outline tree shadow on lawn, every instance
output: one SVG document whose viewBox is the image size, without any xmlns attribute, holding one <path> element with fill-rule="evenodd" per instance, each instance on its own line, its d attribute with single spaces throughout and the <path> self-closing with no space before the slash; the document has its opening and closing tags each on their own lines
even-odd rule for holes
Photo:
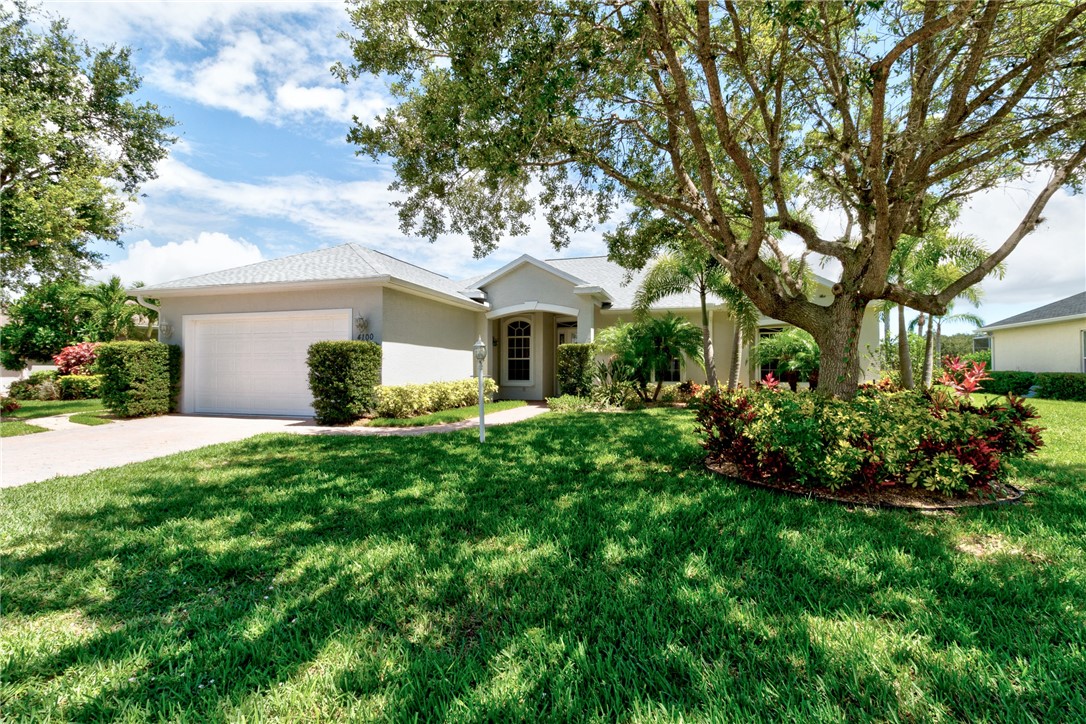
<svg viewBox="0 0 1086 724">
<path fill-rule="evenodd" d="M 569 719 L 724 713 L 733 718 L 762 718 L 769 711 L 809 717 L 993 717 L 1073 711 L 1082 701 L 1081 665 L 1082 555 L 1059 546 L 1082 525 L 1052 502 L 1082 510 L 1083 490 L 1047 493 L 1033 506 L 936 516 L 856 510 L 739 487 L 703 472 L 689 413 L 661 411 L 649 414 L 550 417 L 491 431 L 484 446 L 465 433 L 404 438 L 265 436 L 120 469 L 88 485 L 100 499 L 58 507 L 45 526 L 15 541 L 6 557 L 5 613 L 26 630 L 40 624 L 43 633 L 10 649 L 3 706 L 9 716 L 87 719 L 137 715 L 201 720 L 245 716 L 348 716 Z M 1015 545 L 987 557 L 958 551 L 961 535 L 1004 537 Z M 45 630 L 77 615 L 85 631 Z"/>
</svg>

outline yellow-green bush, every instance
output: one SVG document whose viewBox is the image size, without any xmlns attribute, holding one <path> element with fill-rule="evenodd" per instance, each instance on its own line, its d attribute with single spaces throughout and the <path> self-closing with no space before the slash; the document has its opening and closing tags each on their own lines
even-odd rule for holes
<svg viewBox="0 0 1086 724">
<path fill-rule="evenodd" d="M 475 377 L 462 380 L 391 386 L 379 386 L 375 388 L 375 411 L 378 416 L 390 418 L 407 418 L 438 411 L 478 404 L 478 381 Z M 484 382 L 484 398 L 490 402 L 498 389 L 497 382 L 487 377 Z"/>
<path fill-rule="evenodd" d="M 61 399 L 68 400 L 91 399 L 99 397 L 102 378 L 101 375 L 66 375 L 55 378 L 60 391 Z"/>
</svg>

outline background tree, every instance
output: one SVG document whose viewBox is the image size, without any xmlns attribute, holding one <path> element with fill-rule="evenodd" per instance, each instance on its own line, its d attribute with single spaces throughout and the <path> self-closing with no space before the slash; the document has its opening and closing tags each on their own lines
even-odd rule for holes
<svg viewBox="0 0 1086 724">
<path fill-rule="evenodd" d="M 790 3 L 680 2 L 455 2 L 374 3 L 351 0 L 353 63 L 338 69 L 344 81 L 365 72 L 390 76 L 397 104 L 369 126 L 358 124 L 348 136 L 365 153 L 394 160 L 402 226 L 432 239 L 448 232 L 470 233 L 478 256 L 492 250 L 503 236 L 526 233 L 528 215 L 540 207 L 558 247 L 605 215 L 619 197 L 638 200 L 683 225 L 727 270 L 732 280 L 764 314 L 810 331 L 822 350 L 821 390 L 841 396 L 854 396 L 860 373 L 859 332 L 868 303 L 884 299 L 939 316 L 947 304 L 990 272 L 1040 223 L 1042 210 L 1059 187 L 1078 183 L 1086 149 L 1086 2 L 1007 3 L 996 0 Z M 1017 225 L 986 259 L 940 288 L 922 293 L 890 280 L 891 257 L 903 235 L 921 236 L 946 207 L 1014 179 L 1030 168 L 1045 168 L 1052 175 Z M 828 307 L 808 301 L 796 269 L 768 229 L 773 225 L 796 236 L 807 250 L 839 261 L 842 271 Z M 830 238 L 809 221 L 808 207 L 837 211 L 848 221 L 844 234 Z"/>
<path fill-rule="evenodd" d="M 85 315 L 80 304 L 81 285 L 67 280 L 57 282 L 46 282 L 27 288 L 24 294 L 7 308 L 8 321 L 0 330 L 0 361 L 7 369 L 20 370 L 35 361 L 47 361 L 65 347 L 84 340 Z"/>
<path fill-rule="evenodd" d="M 3 219 L 1 280 L 5 295 L 26 285 L 32 275 L 48 281 L 65 277 L 78 280 L 88 266 L 98 264 L 102 256 L 88 246 L 94 238 L 118 242 L 124 227 L 125 201 L 133 201 L 142 183 L 155 177 L 155 164 L 166 156 L 173 139 L 166 131 L 175 123 L 150 103 L 137 104 L 128 98 L 140 88 L 140 78 L 132 67 L 128 48 L 93 49 L 71 35 L 63 21 L 53 20 L 44 32 L 33 30 L 31 13 L 23 2 L 0 10 L 0 123 L 0 213 Z"/>
</svg>

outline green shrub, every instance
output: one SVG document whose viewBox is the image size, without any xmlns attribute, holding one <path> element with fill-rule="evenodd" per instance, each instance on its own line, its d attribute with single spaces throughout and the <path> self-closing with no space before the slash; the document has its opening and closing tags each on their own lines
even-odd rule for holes
<svg viewBox="0 0 1086 724">
<path fill-rule="evenodd" d="M 966 353 L 960 355 L 960 359 L 964 362 L 984 362 L 990 373 L 991 363 L 991 350 L 978 350 L 980 351 Z M 949 355 L 951 353 L 945 353 Z"/>
<path fill-rule="evenodd" d="M 558 397 L 546 398 L 546 401 L 550 410 L 557 413 L 580 412 L 595 409 L 594 401 L 587 397 L 567 394 Z"/>
<path fill-rule="evenodd" d="M 596 348 L 594 344 L 564 344 L 558 346 L 557 361 L 557 378 L 559 390 L 561 395 L 585 396 L 589 395 L 592 389 L 595 368 L 594 359 Z"/>
<path fill-rule="evenodd" d="M 48 381 L 55 380 L 58 375 L 57 370 L 43 370 L 37 372 L 31 373 L 26 380 L 31 385 L 36 386 Z"/>
<path fill-rule="evenodd" d="M 36 386 L 31 384 L 29 380 L 22 379 L 11 382 L 8 391 L 9 396 L 14 399 L 23 401 L 36 399 Z"/>
<path fill-rule="evenodd" d="M 61 399 L 70 400 L 92 399 L 100 396 L 101 375 L 67 375 L 57 378 L 56 383 L 59 387 Z"/>
<path fill-rule="evenodd" d="M 1047 372 L 1037 374 L 1038 396 L 1045 399 L 1079 401 L 1086 401 L 1086 373 L 1057 373 Z"/>
<path fill-rule="evenodd" d="M 374 391 L 380 378 L 382 355 L 381 347 L 372 341 L 328 341 L 313 343 L 308 350 L 309 387 L 313 396 L 313 404 L 318 424 L 345 424 L 357 420 L 374 407 L 375 397 Z"/>
<path fill-rule="evenodd" d="M 391 386 L 378 386 L 375 390 L 375 412 L 380 417 L 404 419 L 434 412 L 478 404 L 478 378 L 469 378 L 462 380 Z M 484 378 L 484 400 L 490 402 L 498 390 L 497 384 L 492 378 Z"/>
<path fill-rule="evenodd" d="M 963 398 L 913 392 L 887 393 L 869 387 L 853 401 L 834 400 L 811 392 L 785 394 L 771 389 L 713 391 L 700 398 L 696 415 L 710 459 L 732 465 L 741 478 L 793 482 L 809 487 L 823 486 L 833 489 L 852 486 L 909 485 L 954 494 L 1003 480 L 1008 459 L 1024 457 L 1041 445 L 1040 429 L 1029 424 L 1037 413 L 1017 397 L 976 407 Z"/>
<path fill-rule="evenodd" d="M 30 374 L 27 378 L 13 381 L 9 387 L 8 395 L 15 399 L 24 401 L 33 400 L 60 400 L 60 389 L 56 384 L 57 372 L 53 370 L 45 370 Z"/>
<path fill-rule="evenodd" d="M 0 414 L 8 414 L 21 408 L 21 406 L 17 400 L 13 398 L 4 396 L 0 396 Z"/>
<path fill-rule="evenodd" d="M 176 408 L 173 398 L 177 388 L 171 382 L 171 357 L 179 354 L 168 345 L 156 342 L 125 341 L 102 344 L 97 350 L 97 367 L 101 380 L 100 391 L 104 405 L 117 416 L 126 418 L 164 414 Z"/>
<path fill-rule="evenodd" d="M 1037 380 L 1037 376 L 1034 372 L 1012 371 L 988 371 L 990 378 L 982 383 L 982 392 L 1000 395 L 1013 394 L 1021 396 L 1027 393 Z"/>
<path fill-rule="evenodd" d="M 168 353 L 169 357 L 168 362 L 168 373 L 170 389 L 169 406 L 169 412 L 173 413 L 178 412 L 180 403 L 180 392 L 182 376 L 182 351 L 180 345 L 167 345 Z"/>
</svg>

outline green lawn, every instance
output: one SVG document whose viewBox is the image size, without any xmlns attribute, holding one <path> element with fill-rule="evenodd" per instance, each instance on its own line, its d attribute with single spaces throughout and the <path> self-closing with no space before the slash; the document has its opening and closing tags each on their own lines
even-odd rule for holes
<svg viewBox="0 0 1086 724">
<path fill-rule="evenodd" d="M 0 437 L 11 437 L 31 434 L 48 431 L 48 428 L 27 423 L 20 420 L 0 421 Z"/>
<path fill-rule="evenodd" d="M 81 413 L 72 415 L 67 419 L 72 423 L 90 426 L 95 426 L 107 424 L 111 424 L 112 420 L 93 414 Z"/>
<path fill-rule="evenodd" d="M 454 423 L 473 418 L 478 416 L 478 405 L 451 409 L 410 418 L 375 418 L 365 421 L 366 426 L 401 427 L 412 427 Z M 492 402 L 485 404 L 485 414 L 526 406 L 526 402 L 514 400 Z"/>
<path fill-rule="evenodd" d="M 0 421 L 0 437 L 11 437 L 49 431 L 48 428 L 23 422 L 36 418 L 73 413 L 81 413 L 72 417 L 71 422 L 89 425 L 105 424 L 111 421 L 85 413 L 106 412 L 101 399 L 88 399 L 69 401 L 43 401 L 39 400 L 19 401 L 20 408 L 3 416 L 3 421 Z"/>
<path fill-rule="evenodd" d="M 1015 482 L 1031 491 L 1023 504 L 932 515 L 860 509 L 787 497 L 726 482 L 703 472 L 689 411 L 662 409 L 626 414 L 551 415 L 490 431 L 483 446 L 470 430 L 418 437 L 268 435 L 108 471 L 0 491 L 4 608 L 0 624 L 0 708 L 7 720 L 61 721 L 90 719 L 220 721 L 383 719 L 672 721 L 679 720 L 1082 721 L 1086 714 L 1086 404 L 1041 402 L 1049 442 L 1038 459 L 1021 464 Z"/>
<path fill-rule="evenodd" d="M 25 420 L 43 417 L 76 413 L 105 412 L 105 407 L 101 399 L 86 399 L 84 400 L 39 400 L 19 401 L 20 409 L 16 410 L 11 413 L 4 415 L 4 419 L 20 419 Z"/>
</svg>

